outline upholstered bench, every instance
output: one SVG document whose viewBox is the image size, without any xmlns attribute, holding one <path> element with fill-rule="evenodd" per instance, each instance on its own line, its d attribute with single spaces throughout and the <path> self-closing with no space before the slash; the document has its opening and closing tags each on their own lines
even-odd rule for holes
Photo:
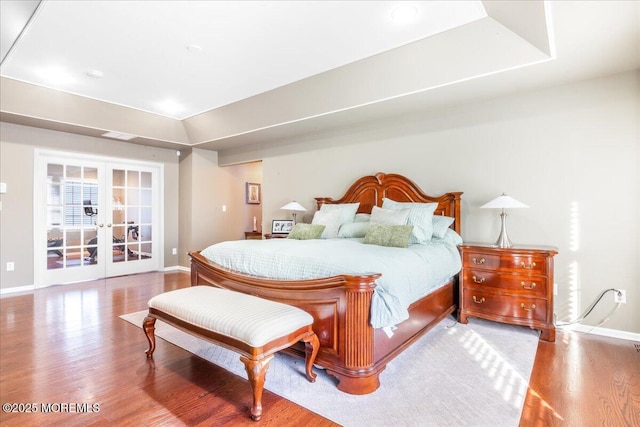
<svg viewBox="0 0 640 427">
<path fill-rule="evenodd" d="M 300 341 L 305 342 L 306 360 L 305 364 L 306 376 L 310 382 L 315 382 L 316 374 L 311 370 L 319 348 L 319 341 L 312 329 L 313 317 L 301 309 L 280 303 L 233 291 L 207 286 L 193 286 L 157 295 L 149 301 L 149 312 L 143 323 L 143 328 L 149 343 L 149 349 L 145 352 L 150 359 L 155 349 L 155 321 L 159 319 L 189 333 L 239 353 L 240 359 L 244 364 L 253 393 L 252 419 L 258 422 L 262 413 L 262 396 L 267 368 L 275 352 L 289 347 Z"/>
</svg>

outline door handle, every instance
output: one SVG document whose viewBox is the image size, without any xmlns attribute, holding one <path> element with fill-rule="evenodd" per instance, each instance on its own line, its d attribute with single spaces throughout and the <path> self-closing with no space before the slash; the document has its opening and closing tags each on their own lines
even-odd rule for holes
<svg viewBox="0 0 640 427">
<path fill-rule="evenodd" d="M 108 226 L 107 227 L 111 228 L 112 226 L 112 224 L 110 223 L 106 225 Z"/>
<path fill-rule="evenodd" d="M 102 228 L 103 226 L 104 228 L 104 224 L 100 223 L 102 224 L 98 224 L 98 227 Z"/>
</svg>

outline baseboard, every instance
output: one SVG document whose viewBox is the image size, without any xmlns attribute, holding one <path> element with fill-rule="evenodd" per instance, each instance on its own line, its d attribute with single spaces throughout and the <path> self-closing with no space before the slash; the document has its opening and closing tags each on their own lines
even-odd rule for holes
<svg viewBox="0 0 640 427">
<path fill-rule="evenodd" d="M 612 329 L 597 327 L 590 326 L 586 325 L 572 325 L 559 328 L 561 329 L 597 335 L 627 340 L 640 342 L 640 333 L 636 333 Z"/>
<path fill-rule="evenodd" d="M 172 271 L 181 271 L 190 272 L 190 268 L 178 265 L 175 266 L 165 267 L 163 271 L 167 272 Z"/>
<path fill-rule="evenodd" d="M 11 294 L 13 293 L 26 292 L 34 291 L 36 289 L 35 285 L 27 285 L 25 286 L 16 287 L 8 288 L 0 288 L 0 295 Z"/>
<path fill-rule="evenodd" d="M 6 288 L 0 288 L 0 296 L 10 294 L 35 291 L 37 289 L 35 285 L 27 285 L 25 286 L 14 287 Z M 178 271 L 190 272 L 190 269 L 188 267 L 178 266 L 171 266 L 170 267 L 166 267 L 161 271 L 165 272 Z M 77 282 L 70 282 L 64 284 L 79 283 Z M 50 285 L 46 286 L 39 287 L 43 288 L 54 285 Z"/>
</svg>

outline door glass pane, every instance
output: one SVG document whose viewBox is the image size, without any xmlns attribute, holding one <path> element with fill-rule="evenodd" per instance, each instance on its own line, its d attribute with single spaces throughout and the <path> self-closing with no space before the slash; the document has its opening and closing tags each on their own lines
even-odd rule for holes
<svg viewBox="0 0 640 427">
<path fill-rule="evenodd" d="M 112 178 L 113 182 L 112 185 L 115 187 L 123 187 L 126 185 L 125 178 L 125 171 L 123 170 L 113 170 Z"/>
<path fill-rule="evenodd" d="M 141 190 L 141 205 L 146 206 L 151 206 L 152 204 L 152 194 L 151 190 Z"/>
<path fill-rule="evenodd" d="M 95 218 L 98 212 L 98 172 L 96 168 L 73 165 L 47 164 L 47 269 L 74 268 L 95 263 L 97 255 L 97 238 Z"/>
<path fill-rule="evenodd" d="M 65 264 L 65 268 L 71 268 L 80 267 L 82 264 L 81 248 L 66 248 Z"/>
<path fill-rule="evenodd" d="M 144 207 L 142 208 L 141 209 L 141 220 L 140 222 L 144 224 L 151 224 L 152 222 L 152 208 L 150 207 Z"/>
<path fill-rule="evenodd" d="M 152 188 L 152 174 L 149 172 L 141 172 L 141 188 Z"/>
<path fill-rule="evenodd" d="M 127 194 L 126 205 L 129 206 L 139 206 L 140 202 L 139 194 L 139 190 L 137 188 L 135 189 L 129 189 L 127 190 Z"/>
<path fill-rule="evenodd" d="M 113 262 L 129 262 L 151 257 L 151 245 L 152 199 L 152 173 L 132 169 L 128 170 L 114 170 L 113 183 L 119 182 L 123 184 L 113 189 L 113 210 L 112 214 L 114 238 L 113 251 Z M 145 240 L 146 245 L 144 252 L 140 246 L 141 238 L 141 224 L 144 224 Z"/>
<path fill-rule="evenodd" d="M 136 207 L 128 207 L 127 210 L 126 222 L 130 224 L 136 224 L 140 222 L 139 211 L 139 207 L 135 206 Z"/>
<path fill-rule="evenodd" d="M 87 167 L 85 168 L 84 169 L 84 176 L 85 180 L 90 180 L 96 182 L 97 182 L 98 176 L 98 172 L 97 168 L 91 168 Z"/>
<path fill-rule="evenodd" d="M 147 242 L 152 240 L 151 229 L 153 228 L 149 225 L 142 225 L 144 226 L 140 226 L 139 241 L 142 242 Z"/>
<path fill-rule="evenodd" d="M 89 264 L 95 264 L 97 261 L 97 254 L 98 250 L 97 243 L 98 245 L 97 230 L 94 228 L 84 229 L 84 240 L 85 244 L 84 249 L 86 260 Z"/>
<path fill-rule="evenodd" d="M 139 172 L 137 171 L 127 171 L 127 187 L 132 188 L 136 187 L 140 187 L 139 176 Z"/>
<path fill-rule="evenodd" d="M 150 258 L 151 256 L 152 250 L 151 252 L 152 246 L 152 244 L 150 243 L 141 243 L 140 247 L 141 255 L 142 258 Z"/>
<path fill-rule="evenodd" d="M 76 166 L 69 165 L 67 168 L 66 177 L 69 178 L 81 179 L 82 177 L 82 167 L 80 166 Z"/>
<path fill-rule="evenodd" d="M 127 260 L 130 261 L 140 260 L 139 253 L 140 251 L 139 247 L 140 245 L 136 243 L 137 244 L 128 244 L 127 247 Z"/>
<path fill-rule="evenodd" d="M 78 247 L 82 245 L 81 238 L 81 230 L 79 229 L 69 229 L 68 231 L 67 229 L 66 244 L 67 246 L 71 246 Z"/>
</svg>

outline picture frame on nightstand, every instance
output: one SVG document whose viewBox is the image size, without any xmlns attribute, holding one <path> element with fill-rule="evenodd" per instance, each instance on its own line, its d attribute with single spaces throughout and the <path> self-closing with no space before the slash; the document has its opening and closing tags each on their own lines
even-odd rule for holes
<svg viewBox="0 0 640 427">
<path fill-rule="evenodd" d="M 293 220 L 272 220 L 272 228 L 271 233 L 274 234 L 289 234 L 291 231 L 293 227 Z"/>
</svg>

